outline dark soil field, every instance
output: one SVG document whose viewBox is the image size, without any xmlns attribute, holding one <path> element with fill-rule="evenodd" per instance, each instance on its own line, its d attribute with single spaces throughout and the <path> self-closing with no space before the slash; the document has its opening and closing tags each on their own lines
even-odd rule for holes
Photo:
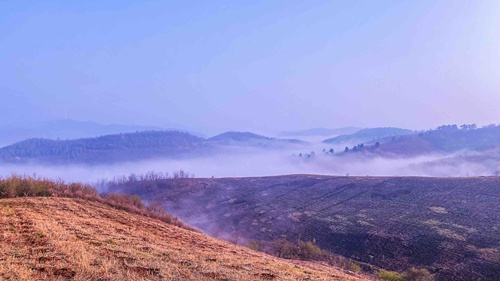
<svg viewBox="0 0 500 281">
<path fill-rule="evenodd" d="M 291 240 L 315 241 L 321 248 L 371 265 L 397 271 L 403 271 L 411 267 L 426 268 L 439 280 L 500 280 L 500 177 L 449 178 L 393 177 L 341 177 L 306 175 L 287 176 L 248 178 L 188 179 L 145 181 L 125 184 L 123 192 L 140 194 L 145 200 L 160 200 L 169 211 L 188 223 L 201 229 L 208 234 L 242 244 L 252 241 L 270 241 L 280 238 Z"/>
</svg>

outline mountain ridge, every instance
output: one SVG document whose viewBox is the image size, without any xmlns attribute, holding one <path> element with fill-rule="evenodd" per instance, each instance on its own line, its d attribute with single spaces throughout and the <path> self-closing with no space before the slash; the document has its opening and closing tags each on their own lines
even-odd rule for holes
<svg viewBox="0 0 500 281">
<path fill-rule="evenodd" d="M 339 144 L 351 142 L 362 143 L 390 136 L 390 137 L 397 136 L 406 135 L 414 133 L 412 130 L 393 127 L 379 127 L 373 128 L 362 129 L 354 133 L 346 135 L 341 135 L 333 138 L 327 139 L 323 141 L 324 143 Z"/>
<path fill-rule="evenodd" d="M 48 164 L 80 163 L 87 164 L 98 164 L 150 159 L 193 157 L 208 155 L 227 146 L 241 146 L 278 149 L 288 145 L 302 145 L 307 144 L 299 140 L 271 138 L 248 132 L 227 132 L 207 139 L 195 136 L 183 131 L 159 131 L 151 130 L 141 132 L 125 133 L 70 140 L 57 140 L 41 138 L 33 138 L 25 140 L 0 148 L 0 160 L 11 163 L 22 163 L 37 162 Z"/>
</svg>

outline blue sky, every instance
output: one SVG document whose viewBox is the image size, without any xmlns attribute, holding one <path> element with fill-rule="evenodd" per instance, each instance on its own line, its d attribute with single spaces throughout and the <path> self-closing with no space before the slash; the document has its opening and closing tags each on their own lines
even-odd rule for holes
<svg viewBox="0 0 500 281">
<path fill-rule="evenodd" d="M 418 129 L 428 128 L 447 123 L 470 123 L 487 124 L 500 122 L 500 35 L 500 1 L 295 1 L 0 1 L 0 125 L 63 118 L 66 110 L 68 118 L 106 123 L 127 123 L 181 128 L 210 133 L 232 130 L 252 130 L 260 133 L 314 127 L 374 126 L 396 126 Z"/>
</svg>

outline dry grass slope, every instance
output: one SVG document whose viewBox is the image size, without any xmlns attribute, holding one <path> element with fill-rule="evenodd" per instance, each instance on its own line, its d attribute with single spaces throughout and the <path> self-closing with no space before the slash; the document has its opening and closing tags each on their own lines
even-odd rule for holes
<svg viewBox="0 0 500 281">
<path fill-rule="evenodd" d="M 316 263 L 283 260 L 215 239 L 202 234 L 180 228 L 149 217 L 128 213 L 99 202 L 75 198 L 37 197 L 0 199 L 0 280 L 368 280 L 367 278 Z"/>
</svg>

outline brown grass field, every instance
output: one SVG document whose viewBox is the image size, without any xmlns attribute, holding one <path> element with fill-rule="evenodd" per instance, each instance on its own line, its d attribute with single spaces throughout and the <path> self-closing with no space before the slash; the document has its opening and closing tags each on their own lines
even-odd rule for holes
<svg viewBox="0 0 500 281">
<path fill-rule="evenodd" d="M 0 199 L 0 280 L 252 280 L 372 280 L 368 277 L 345 271 L 318 263 L 287 260 L 274 257 L 212 238 L 200 233 L 180 228 L 152 218 L 119 210 L 102 203 L 82 199 L 49 197 L 25 197 L 27 198 Z"/>
</svg>

